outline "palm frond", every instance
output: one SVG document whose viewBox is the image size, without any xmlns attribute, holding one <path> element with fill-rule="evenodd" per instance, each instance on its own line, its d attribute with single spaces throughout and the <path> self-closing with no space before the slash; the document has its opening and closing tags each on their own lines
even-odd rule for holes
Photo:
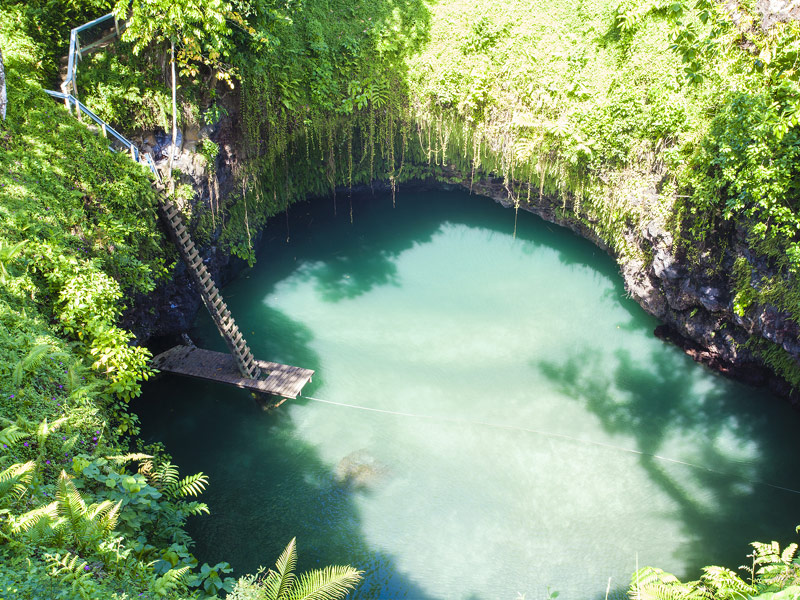
<svg viewBox="0 0 800 600">
<path fill-rule="evenodd" d="M 294 586 L 296 579 L 294 572 L 297 560 L 296 545 L 296 538 L 293 538 L 288 544 L 279 557 L 276 562 L 276 571 L 270 570 L 267 575 L 264 585 L 266 592 L 266 596 L 271 600 L 282 600 L 288 597 Z"/>
<path fill-rule="evenodd" d="M 288 597 L 288 600 L 339 600 L 348 594 L 361 580 L 363 573 L 350 566 L 329 566 L 322 569 L 316 569 L 301 575 Z"/>
<path fill-rule="evenodd" d="M 188 476 L 165 487 L 165 491 L 168 495 L 173 497 L 198 496 L 203 492 L 208 484 L 208 478 L 201 472 L 196 474 Z"/>
</svg>

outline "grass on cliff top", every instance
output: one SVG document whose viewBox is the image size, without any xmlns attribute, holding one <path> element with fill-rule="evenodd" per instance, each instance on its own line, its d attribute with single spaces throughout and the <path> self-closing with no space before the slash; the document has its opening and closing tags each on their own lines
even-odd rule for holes
<svg viewBox="0 0 800 600">
<path fill-rule="evenodd" d="M 680 58 L 669 49 L 668 24 L 651 20 L 624 34 L 616 26 L 616 4 L 604 0 L 509 2 L 451 0 L 434 4 L 430 43 L 411 63 L 412 96 L 421 114 L 451 113 L 487 134 L 487 138 L 499 149 L 501 136 L 514 138 L 513 152 L 520 163 L 529 159 L 540 149 L 552 149 L 561 153 L 564 160 L 587 160 L 589 165 L 618 167 L 641 159 L 638 153 L 649 150 L 687 128 L 694 113 L 693 94 L 687 94 L 682 83 Z"/>
<path fill-rule="evenodd" d="M 620 254 L 635 253 L 624 234 L 656 218 L 673 229 L 690 262 L 702 251 L 711 252 L 719 265 L 736 229 L 744 227 L 752 252 L 768 259 L 772 273 L 746 282 L 733 282 L 739 298 L 735 311 L 757 317 L 759 306 L 772 303 L 800 323 L 800 193 L 800 147 L 797 63 L 800 58 L 800 26 L 796 23 L 779 25 L 767 32 L 747 25 L 747 19 L 759 20 L 751 4 L 741 4 L 741 30 L 717 4 L 621 0 L 543 1 L 444 0 L 431 6 L 431 43 L 409 62 L 412 100 L 417 116 L 436 132 L 428 137 L 435 161 L 441 146 L 447 146 L 447 160 L 466 172 L 478 161 L 485 171 L 531 183 L 534 192 L 563 197 L 564 207 L 593 229 Z M 515 192 L 523 201 L 530 192 L 523 186 Z M 668 17 L 671 10 L 683 11 L 677 21 Z M 646 202 L 642 190 L 655 190 Z"/>
</svg>

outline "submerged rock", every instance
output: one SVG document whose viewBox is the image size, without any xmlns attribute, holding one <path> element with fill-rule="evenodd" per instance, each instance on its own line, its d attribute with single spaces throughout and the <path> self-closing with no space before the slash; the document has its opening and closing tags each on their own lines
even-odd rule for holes
<svg viewBox="0 0 800 600">
<path fill-rule="evenodd" d="M 340 460 L 335 469 L 334 474 L 335 480 L 339 485 L 351 487 L 369 487 L 379 481 L 388 471 L 387 467 L 366 450 L 362 449 L 353 452 L 347 455 Z"/>
</svg>

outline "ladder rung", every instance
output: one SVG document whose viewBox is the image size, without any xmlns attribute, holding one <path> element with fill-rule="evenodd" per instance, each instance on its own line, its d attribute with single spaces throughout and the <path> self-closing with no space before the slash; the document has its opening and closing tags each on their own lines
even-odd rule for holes
<svg viewBox="0 0 800 600">
<path fill-rule="evenodd" d="M 193 251 L 198 252 L 196 249 L 194 242 L 190 240 L 183 249 L 188 253 L 190 253 Z"/>
</svg>

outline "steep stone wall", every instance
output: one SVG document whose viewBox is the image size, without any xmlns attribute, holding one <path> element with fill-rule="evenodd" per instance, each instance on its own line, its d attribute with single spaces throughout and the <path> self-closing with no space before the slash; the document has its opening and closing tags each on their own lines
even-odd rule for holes
<svg viewBox="0 0 800 600">
<path fill-rule="evenodd" d="M 587 225 L 561 210 L 562 201 L 550 198 L 535 202 L 520 201 L 520 209 L 536 214 L 546 220 L 569 228 L 612 254 L 619 264 L 626 290 L 645 310 L 663 322 L 654 332 L 657 336 L 680 346 L 697 361 L 734 378 L 756 385 L 767 385 L 775 392 L 798 403 L 800 396 L 746 346 L 753 336 L 766 339 L 782 347 L 800 365 L 800 327 L 785 313 L 772 306 L 761 306 L 740 317 L 733 309 L 734 295 L 731 275 L 736 257 L 745 256 L 753 267 L 753 281 L 759 281 L 763 275 L 770 274 L 769 265 L 751 253 L 740 229 L 728 233 L 733 242 L 728 242 L 721 264 L 712 264 L 711 252 L 699 253 L 699 259 L 688 260 L 681 252 L 672 235 L 657 218 L 625 233 L 628 243 L 637 245 L 652 260 L 614 255 L 600 237 Z M 491 198 L 509 208 L 514 207 L 502 179 L 473 182 L 472 192 Z M 655 190 L 644 190 L 642 194 L 655 193 Z M 461 185 L 469 190 L 469 182 Z"/>
<path fill-rule="evenodd" d="M 644 223 L 623 233 L 628 244 L 642 250 L 625 256 L 615 255 L 591 226 L 562 209 L 562 200 L 545 197 L 529 203 L 521 199 L 520 208 L 568 228 L 612 254 L 617 261 L 628 293 L 648 312 L 664 323 L 655 330 L 656 335 L 680 346 L 696 360 L 732 377 L 757 385 L 768 385 L 779 394 L 798 400 L 797 394 L 746 346 L 753 337 L 768 340 L 780 346 L 800 365 L 800 328 L 787 314 L 771 306 L 763 306 L 742 316 L 735 314 L 732 269 L 737 256 L 745 256 L 753 267 L 753 282 L 769 272 L 769 265 L 751 253 L 745 241 L 743 230 L 728 231 L 722 263 L 712 264 L 711 252 L 701 252 L 690 260 L 682 254 L 672 235 L 656 214 Z M 126 315 L 125 325 L 142 341 L 161 336 L 175 337 L 189 329 L 201 305 L 181 262 L 177 261 L 171 279 L 149 296 L 138 298 Z M 209 201 L 208 176 L 194 149 L 196 138 L 209 134 L 220 145 L 216 169 L 217 185 L 222 203 L 235 184 L 231 165 L 236 162 L 235 121 L 227 116 L 217 127 L 184 137 L 184 149 L 176 166 L 182 171 L 182 182 L 191 184 L 195 190 L 194 203 Z M 471 183 L 463 174 L 445 169 L 446 180 L 459 182 L 457 186 L 492 199 L 509 208 L 513 207 L 502 179 L 485 178 Z M 224 284 L 244 267 L 244 262 L 225 254 L 213 243 L 202 250 L 206 263 L 217 282 Z M 642 205 L 657 195 L 655 188 L 640 190 Z M 428 180 L 418 186 L 442 188 L 443 184 Z M 407 191 L 416 186 L 406 183 L 402 188 Z"/>
</svg>

